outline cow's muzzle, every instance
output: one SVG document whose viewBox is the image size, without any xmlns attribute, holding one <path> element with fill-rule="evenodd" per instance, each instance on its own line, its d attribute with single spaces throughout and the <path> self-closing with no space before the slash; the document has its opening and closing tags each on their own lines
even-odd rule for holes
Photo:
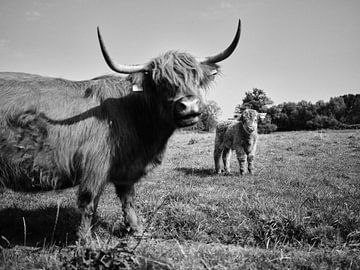
<svg viewBox="0 0 360 270">
<path fill-rule="evenodd" d="M 199 121 L 199 117 L 201 113 L 200 102 L 200 101 L 197 97 L 193 96 L 187 96 L 179 99 L 175 102 L 174 111 L 175 124 L 179 127 L 185 127 L 190 126 L 195 124 Z"/>
<path fill-rule="evenodd" d="M 257 129 L 255 125 L 252 125 L 244 124 L 243 127 L 246 133 L 250 134 L 254 133 Z"/>
</svg>

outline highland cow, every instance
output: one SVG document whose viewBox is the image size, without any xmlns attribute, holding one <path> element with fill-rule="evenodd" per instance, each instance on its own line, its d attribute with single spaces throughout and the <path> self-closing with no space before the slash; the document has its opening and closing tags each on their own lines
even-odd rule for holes
<svg viewBox="0 0 360 270">
<path fill-rule="evenodd" d="M 256 148 L 258 134 L 257 133 L 257 128 L 258 114 L 256 110 L 246 109 L 241 114 L 236 121 L 227 121 L 221 122 L 217 125 L 216 130 L 214 154 L 215 169 L 217 173 L 221 173 L 221 158 L 223 161 L 225 173 L 230 173 L 230 167 L 231 151 L 235 150 L 239 164 L 240 170 L 240 175 L 244 174 L 246 170 L 246 161 L 247 159 L 249 173 L 253 174 L 254 166 L 253 162 Z"/>
<path fill-rule="evenodd" d="M 125 223 L 129 231 L 140 232 L 141 228 L 134 210 L 134 185 L 150 170 L 161 163 L 168 139 L 176 129 L 197 123 L 201 112 L 203 92 L 214 78 L 219 69 L 217 63 L 229 57 L 236 48 L 240 35 L 240 21 L 233 41 L 226 50 L 213 56 L 202 58 L 196 58 L 189 54 L 176 51 L 169 51 L 143 65 L 122 65 L 114 63 L 107 52 L 98 28 L 98 36 L 104 59 L 111 69 L 126 76 L 107 75 L 84 81 L 72 81 L 29 74 L 17 73 L 0 73 L 0 189 L 8 188 L 18 191 L 31 192 L 62 189 L 78 185 L 78 206 L 82 215 L 79 236 L 85 239 L 91 236 L 91 222 L 97 208 L 100 196 L 106 184 L 111 183 L 115 186 L 116 192 L 121 201 Z"/>
</svg>

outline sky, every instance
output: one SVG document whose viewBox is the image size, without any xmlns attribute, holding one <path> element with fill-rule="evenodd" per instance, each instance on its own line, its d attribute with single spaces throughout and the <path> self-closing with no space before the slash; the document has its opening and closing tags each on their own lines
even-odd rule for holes
<svg viewBox="0 0 360 270">
<path fill-rule="evenodd" d="M 225 49 L 230 43 L 235 35 L 238 19 L 242 21 L 242 30 L 239 45 L 231 57 L 221 62 L 222 73 L 207 94 L 208 100 L 215 100 L 222 109 L 221 119 L 233 116 L 235 106 L 242 103 L 245 93 L 255 88 L 263 89 L 275 104 L 305 100 L 313 103 L 319 100 L 327 101 L 332 97 L 352 93 L 360 93 L 360 0 L 195 0 L 143 0 L 0 0 L 0 71 L 23 72 L 75 80 L 90 79 L 97 76 L 112 73 L 103 60 L 96 35 L 96 26 L 100 27 L 103 37 L 111 56 L 119 63 L 128 64 L 144 63 L 168 50 L 176 50 L 188 52 L 199 57 L 213 55 Z"/>
</svg>

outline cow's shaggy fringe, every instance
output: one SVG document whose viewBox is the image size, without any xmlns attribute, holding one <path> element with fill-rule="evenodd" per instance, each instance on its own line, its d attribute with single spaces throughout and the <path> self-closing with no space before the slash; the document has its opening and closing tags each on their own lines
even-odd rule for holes
<svg viewBox="0 0 360 270">
<path fill-rule="evenodd" d="M 187 53 L 173 51 L 169 51 L 159 57 L 154 59 L 151 63 L 152 69 L 152 79 L 157 85 L 161 85 L 165 81 L 171 82 L 171 90 L 176 91 L 180 90 L 183 93 L 187 93 L 191 89 L 195 89 L 201 87 L 206 89 L 211 81 L 213 76 L 212 75 L 214 70 L 218 71 L 219 67 L 215 64 L 207 65 L 198 62 L 194 57 Z"/>
</svg>

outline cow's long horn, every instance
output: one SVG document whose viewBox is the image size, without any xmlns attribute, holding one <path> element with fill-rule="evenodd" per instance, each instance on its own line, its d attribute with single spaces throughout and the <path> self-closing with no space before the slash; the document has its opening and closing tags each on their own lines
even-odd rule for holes
<svg viewBox="0 0 360 270">
<path fill-rule="evenodd" d="M 241 21 L 239 18 L 238 24 L 237 31 L 233 40 L 229 47 L 220 53 L 216 55 L 208 57 L 202 58 L 198 58 L 198 61 L 202 63 L 216 63 L 221 61 L 227 58 L 232 54 L 236 47 L 239 41 L 241 29 Z"/>
<path fill-rule="evenodd" d="M 97 28 L 97 32 L 100 45 L 103 56 L 107 64 L 110 68 L 116 72 L 120 73 L 129 74 L 133 73 L 147 70 L 147 65 L 129 65 L 115 64 L 112 60 L 107 52 L 107 50 L 101 36 L 100 31 L 98 26 Z"/>
</svg>

